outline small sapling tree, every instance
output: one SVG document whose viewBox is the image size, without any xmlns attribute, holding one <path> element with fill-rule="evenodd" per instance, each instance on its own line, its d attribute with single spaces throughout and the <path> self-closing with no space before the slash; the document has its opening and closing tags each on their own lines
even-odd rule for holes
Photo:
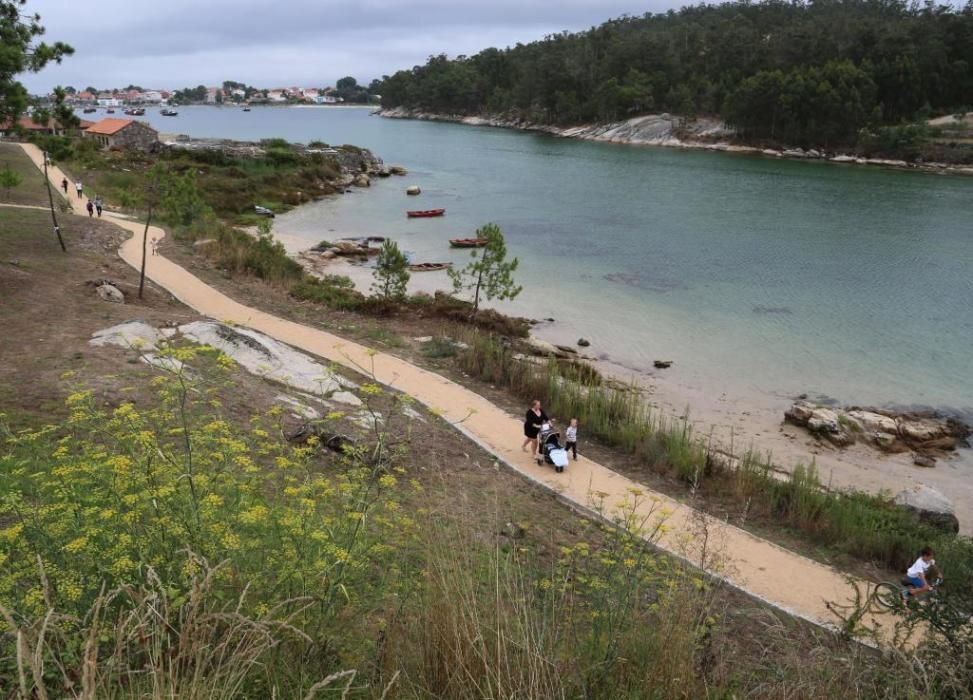
<svg viewBox="0 0 973 700">
<path fill-rule="evenodd" d="M 376 265 L 373 275 L 375 280 L 372 286 L 372 291 L 385 300 L 403 300 L 406 295 L 407 284 L 410 278 L 407 259 L 394 241 L 386 240 L 382 245 L 381 249 L 376 261 Z"/>
</svg>

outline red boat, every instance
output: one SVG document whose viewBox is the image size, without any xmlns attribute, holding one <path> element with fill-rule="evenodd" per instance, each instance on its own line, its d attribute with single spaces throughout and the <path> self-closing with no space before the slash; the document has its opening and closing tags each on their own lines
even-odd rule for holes
<svg viewBox="0 0 973 700">
<path fill-rule="evenodd" d="M 451 247 L 460 248 L 476 248 L 483 247 L 488 243 L 488 239 L 482 238 L 467 238 L 463 239 L 451 239 L 449 242 Z"/>
<path fill-rule="evenodd" d="M 426 218 L 444 216 L 446 209 L 434 209 L 432 210 L 415 210 L 407 211 L 408 218 Z"/>
</svg>

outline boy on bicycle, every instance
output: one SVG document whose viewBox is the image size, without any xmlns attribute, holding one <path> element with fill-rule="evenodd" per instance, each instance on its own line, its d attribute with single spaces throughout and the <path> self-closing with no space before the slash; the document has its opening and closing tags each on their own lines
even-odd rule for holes
<svg viewBox="0 0 973 700">
<path fill-rule="evenodd" d="M 903 598 L 914 597 L 918 597 L 928 592 L 932 589 L 928 581 L 928 573 L 929 569 L 934 569 L 938 572 L 934 558 L 934 551 L 929 547 L 925 547 L 920 551 L 920 556 L 911 567 L 907 570 L 906 577 L 910 585 L 903 593 Z"/>
</svg>

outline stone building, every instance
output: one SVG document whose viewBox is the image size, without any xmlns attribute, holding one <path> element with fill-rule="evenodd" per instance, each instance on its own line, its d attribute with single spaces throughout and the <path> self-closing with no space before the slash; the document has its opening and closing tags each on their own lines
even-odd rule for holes
<svg viewBox="0 0 973 700">
<path fill-rule="evenodd" d="M 94 138 L 102 147 L 110 149 L 153 151 L 157 149 L 159 144 L 158 132 L 146 123 L 129 119 L 118 119 L 106 118 L 89 127 L 83 133 L 86 138 Z"/>
</svg>

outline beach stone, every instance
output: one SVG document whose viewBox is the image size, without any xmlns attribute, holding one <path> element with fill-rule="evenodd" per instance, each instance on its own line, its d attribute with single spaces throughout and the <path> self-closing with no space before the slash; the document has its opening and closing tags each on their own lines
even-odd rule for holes
<svg viewBox="0 0 973 700">
<path fill-rule="evenodd" d="M 163 338 L 162 334 L 154 327 L 142 321 L 137 320 L 128 322 L 95 332 L 88 344 L 94 346 L 102 346 L 113 345 L 125 348 L 136 348 L 148 351 L 155 350 Z"/>
<path fill-rule="evenodd" d="M 125 304 L 125 295 L 116 287 L 109 284 L 102 284 L 96 288 L 96 292 L 101 299 L 108 302 Z"/>
<path fill-rule="evenodd" d="M 821 407 L 816 407 L 812 412 L 807 421 L 807 428 L 813 432 L 826 433 L 837 433 L 841 431 L 839 421 L 839 417 L 836 411 Z"/>
<path fill-rule="evenodd" d="M 911 419 L 903 418 L 898 421 L 898 433 L 905 439 L 913 442 L 924 443 L 943 436 L 947 433 L 944 425 L 933 420 L 923 419 Z"/>
<path fill-rule="evenodd" d="M 588 347 L 591 345 L 590 341 L 584 338 L 580 338 L 577 342 L 577 345 L 581 347 Z"/>
<path fill-rule="evenodd" d="M 936 461 L 934 457 L 927 455 L 915 453 L 913 456 L 913 465 L 926 468 L 932 468 L 936 466 Z"/>
<path fill-rule="evenodd" d="M 390 174 L 399 176 L 403 176 L 408 174 L 408 170 L 404 166 L 398 165 L 392 165 L 388 167 Z"/>
<path fill-rule="evenodd" d="M 898 427 L 894 419 L 888 416 L 873 412 L 864 410 L 850 410 L 846 415 L 860 425 L 865 432 L 886 433 L 894 435 L 898 433 Z"/>
<path fill-rule="evenodd" d="M 921 443 L 918 447 L 924 450 L 953 451 L 958 447 L 958 439 L 952 436 L 947 435 L 942 437 L 931 440 Z"/>
<path fill-rule="evenodd" d="M 417 195 L 421 194 L 421 188 L 417 185 L 411 185 L 406 188 L 406 193 L 409 195 Z"/>
<path fill-rule="evenodd" d="M 363 173 L 357 176 L 356 176 L 353 182 L 354 185 L 360 187 L 369 187 L 371 183 L 370 178 L 365 174 Z"/>
<path fill-rule="evenodd" d="M 814 405 L 802 400 L 796 402 L 784 412 L 785 421 L 801 426 L 806 426 L 815 409 Z"/>
<path fill-rule="evenodd" d="M 320 254 L 321 259 L 330 260 L 334 259 L 339 255 L 333 250 L 326 250 Z"/>
<path fill-rule="evenodd" d="M 897 435 L 881 432 L 873 432 L 868 435 L 869 440 L 880 449 L 887 451 L 891 451 L 895 448 L 897 441 Z"/>
<path fill-rule="evenodd" d="M 956 516 L 953 504 L 947 497 L 937 490 L 923 484 L 919 484 L 901 492 L 895 496 L 894 502 L 917 514 L 920 521 L 949 533 L 955 534 L 959 532 L 959 522 Z"/>
<path fill-rule="evenodd" d="M 561 345 L 555 345 L 556 349 L 569 354 L 576 355 L 578 351 L 574 348 L 569 346 Z"/>
<path fill-rule="evenodd" d="M 824 432 L 824 436 L 829 442 L 837 447 L 841 448 L 849 446 L 855 442 L 855 438 L 853 434 L 839 428 L 839 430 L 834 432 Z"/>
</svg>

